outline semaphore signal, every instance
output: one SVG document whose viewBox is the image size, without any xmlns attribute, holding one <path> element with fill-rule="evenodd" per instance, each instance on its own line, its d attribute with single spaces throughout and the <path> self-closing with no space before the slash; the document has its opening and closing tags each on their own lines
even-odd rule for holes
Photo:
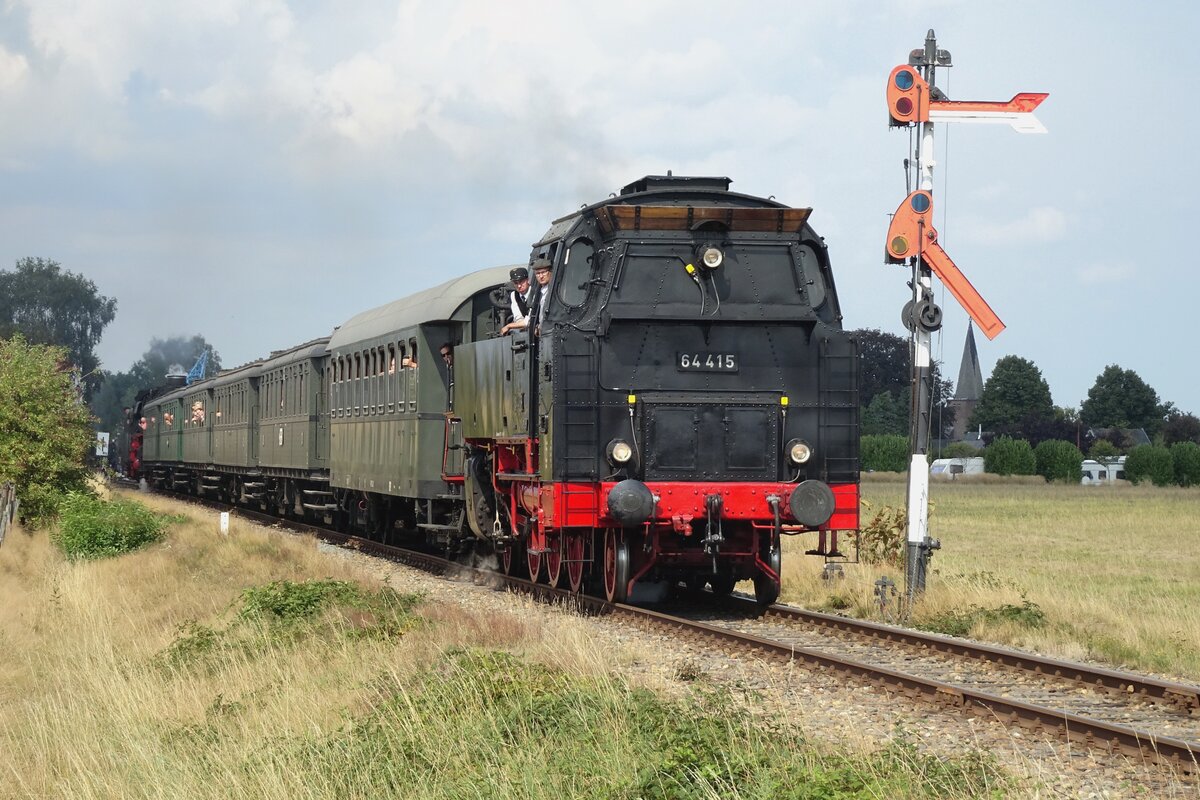
<svg viewBox="0 0 1200 800">
<path fill-rule="evenodd" d="M 936 69 L 952 67 L 951 53 L 938 49 L 933 29 L 928 32 L 924 47 L 911 51 L 908 63 L 892 69 L 886 89 L 890 127 L 920 126 L 920 139 L 915 159 L 919 187 L 905 198 L 892 218 L 885 244 L 885 261 L 910 265 L 912 294 L 901 315 L 912 336 L 912 416 L 910 432 L 912 448 L 908 482 L 907 509 L 906 591 L 909 602 L 924 589 L 929 554 L 941 544 L 928 535 L 928 503 L 929 473 L 927 463 L 932 386 L 931 375 L 931 333 L 941 328 L 942 310 L 934 301 L 931 276 L 936 275 L 989 339 L 994 339 L 1006 326 L 939 244 L 933 221 L 934 132 L 936 123 L 1006 123 L 1019 133 L 1045 133 L 1046 129 L 1032 112 L 1048 97 L 1048 93 L 1019 93 L 1007 102 L 951 101 L 936 85 Z"/>
</svg>

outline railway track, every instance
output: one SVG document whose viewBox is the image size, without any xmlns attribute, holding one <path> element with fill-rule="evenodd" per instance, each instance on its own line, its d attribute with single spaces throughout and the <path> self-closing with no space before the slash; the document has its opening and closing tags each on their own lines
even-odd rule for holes
<svg viewBox="0 0 1200 800">
<path fill-rule="evenodd" d="M 902 628 L 776 605 L 764 610 L 747 598 L 734 597 L 699 608 L 666 606 L 659 610 L 616 604 L 415 551 L 316 526 L 183 495 L 169 496 L 234 512 L 246 518 L 310 533 L 320 539 L 438 574 L 448 572 L 507 587 L 547 601 L 569 603 L 584 613 L 613 615 L 647 628 L 693 639 L 729 652 L 836 672 L 895 693 L 1027 729 L 1044 731 L 1062 740 L 1193 775 L 1200 774 L 1200 687 L 1165 681 L 1143 675 L 1043 657 L 1030 653 Z"/>
</svg>

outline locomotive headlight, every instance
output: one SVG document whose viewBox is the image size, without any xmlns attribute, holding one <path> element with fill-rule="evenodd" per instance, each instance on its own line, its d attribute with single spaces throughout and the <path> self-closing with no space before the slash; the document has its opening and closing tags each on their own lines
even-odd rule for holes
<svg viewBox="0 0 1200 800">
<path fill-rule="evenodd" d="M 716 269 L 723 263 L 723 254 L 721 250 L 714 246 L 709 246 L 702 249 L 701 255 L 701 259 L 704 266 L 709 269 Z"/>
<path fill-rule="evenodd" d="M 793 439 L 787 445 L 786 450 L 789 460 L 796 465 L 800 465 L 805 463 L 811 458 L 811 447 L 805 442 L 799 439 Z"/>
<path fill-rule="evenodd" d="M 628 463 L 632 457 L 633 453 L 632 447 L 625 441 L 617 439 L 610 442 L 607 448 L 607 457 L 610 462 L 615 465 Z"/>
</svg>

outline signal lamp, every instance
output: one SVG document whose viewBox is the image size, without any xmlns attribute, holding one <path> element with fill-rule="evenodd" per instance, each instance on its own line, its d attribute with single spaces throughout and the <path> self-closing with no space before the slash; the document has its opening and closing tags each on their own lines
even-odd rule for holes
<svg viewBox="0 0 1200 800">
<path fill-rule="evenodd" d="M 610 462 L 615 465 L 628 463 L 632 457 L 633 453 L 631 446 L 625 441 L 617 439 L 610 442 L 607 448 L 607 457 Z"/>
<path fill-rule="evenodd" d="M 887 100 L 892 126 L 904 126 L 914 123 L 927 121 L 928 117 L 931 90 L 925 80 L 918 75 L 910 66 L 902 65 L 893 70 L 887 85 Z"/>
<path fill-rule="evenodd" d="M 811 457 L 812 452 L 810 446 L 802 440 L 798 439 L 794 439 L 787 443 L 786 450 L 789 460 L 796 465 L 800 465 L 806 463 Z"/>
<path fill-rule="evenodd" d="M 909 246 L 908 240 L 902 236 L 896 236 L 891 240 L 890 248 L 894 254 L 901 257 L 908 252 Z"/>
<path fill-rule="evenodd" d="M 721 250 L 716 247 L 710 246 L 703 249 L 701 255 L 703 265 L 710 269 L 716 269 L 723 263 L 723 254 Z"/>
</svg>

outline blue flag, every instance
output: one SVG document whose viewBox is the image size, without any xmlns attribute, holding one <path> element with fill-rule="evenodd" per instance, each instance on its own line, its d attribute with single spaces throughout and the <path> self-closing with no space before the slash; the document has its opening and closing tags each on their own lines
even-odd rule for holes
<svg viewBox="0 0 1200 800">
<path fill-rule="evenodd" d="M 186 376 L 186 385 L 189 385 L 198 380 L 202 380 L 205 376 L 208 353 L 207 348 L 201 355 Z"/>
</svg>

